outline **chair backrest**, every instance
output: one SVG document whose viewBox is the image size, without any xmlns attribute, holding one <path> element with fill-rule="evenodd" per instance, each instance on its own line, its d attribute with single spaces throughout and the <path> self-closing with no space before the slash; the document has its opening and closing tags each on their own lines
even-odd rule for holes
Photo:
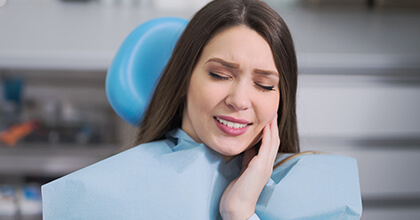
<svg viewBox="0 0 420 220">
<path fill-rule="evenodd" d="M 151 20 L 144 23 L 139 26 L 131 32 L 121 45 L 108 70 L 106 81 L 106 92 L 108 100 L 115 112 L 122 118 L 133 126 L 139 126 L 143 115 L 149 103 L 160 75 L 167 62 L 178 39 L 187 25 L 188 21 L 184 19 L 171 17 L 164 17 Z"/>
</svg>

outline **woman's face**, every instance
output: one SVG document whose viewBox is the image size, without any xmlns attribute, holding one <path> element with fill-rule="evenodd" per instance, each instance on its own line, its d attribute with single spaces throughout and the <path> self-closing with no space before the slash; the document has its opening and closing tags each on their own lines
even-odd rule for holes
<svg viewBox="0 0 420 220">
<path fill-rule="evenodd" d="M 245 26 L 234 26 L 216 35 L 204 48 L 198 62 L 193 71 L 188 89 L 186 105 L 183 112 L 182 129 L 197 142 L 205 144 L 222 155 L 228 160 L 232 156 L 238 155 L 257 142 L 263 127 L 275 117 L 279 103 L 279 77 L 269 44 L 256 32 Z"/>
</svg>

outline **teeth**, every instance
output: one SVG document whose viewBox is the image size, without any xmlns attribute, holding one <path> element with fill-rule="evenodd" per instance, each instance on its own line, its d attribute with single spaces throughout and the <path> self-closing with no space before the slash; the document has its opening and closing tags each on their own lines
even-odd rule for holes
<svg viewBox="0 0 420 220">
<path fill-rule="evenodd" d="M 232 122 L 220 119 L 216 117 L 216 120 L 220 123 L 232 128 L 238 129 L 239 128 L 243 128 L 247 126 L 247 124 L 243 124 L 237 123 Z"/>
</svg>

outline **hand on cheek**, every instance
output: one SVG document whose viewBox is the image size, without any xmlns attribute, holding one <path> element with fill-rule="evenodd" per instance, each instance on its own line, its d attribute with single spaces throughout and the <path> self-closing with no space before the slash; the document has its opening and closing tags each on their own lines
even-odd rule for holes
<svg viewBox="0 0 420 220">
<path fill-rule="evenodd" d="M 243 164 L 240 176 L 231 182 L 223 193 L 220 203 L 220 212 L 224 220 L 225 219 L 246 219 L 253 215 L 255 211 L 255 206 L 259 196 L 270 177 L 272 172 L 274 163 L 280 143 L 278 132 L 277 119 L 277 115 L 272 121 L 265 126 L 263 130 L 261 146 L 258 153 L 255 148 L 251 148 L 245 151 L 243 160 Z"/>
</svg>

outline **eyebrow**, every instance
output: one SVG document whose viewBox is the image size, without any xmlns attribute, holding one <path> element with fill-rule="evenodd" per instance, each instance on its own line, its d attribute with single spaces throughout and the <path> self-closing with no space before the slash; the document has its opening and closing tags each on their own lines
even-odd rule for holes
<svg viewBox="0 0 420 220">
<path fill-rule="evenodd" d="M 219 58 L 213 58 L 209 59 L 206 63 L 212 62 L 216 62 L 221 64 L 226 67 L 232 69 L 237 69 L 239 68 L 239 64 L 226 61 Z"/>
<path fill-rule="evenodd" d="M 256 69 L 254 72 L 258 74 L 260 74 L 268 76 L 279 76 L 279 75 L 278 73 L 274 71 L 270 71 L 266 70 Z"/>
<path fill-rule="evenodd" d="M 210 58 L 206 63 L 212 62 L 216 62 L 219 63 L 224 66 L 231 69 L 237 69 L 239 68 L 239 64 L 226 61 L 222 59 L 218 58 Z M 275 71 L 263 70 L 259 69 L 255 69 L 254 73 L 269 76 L 279 76 L 279 74 Z"/>
</svg>

